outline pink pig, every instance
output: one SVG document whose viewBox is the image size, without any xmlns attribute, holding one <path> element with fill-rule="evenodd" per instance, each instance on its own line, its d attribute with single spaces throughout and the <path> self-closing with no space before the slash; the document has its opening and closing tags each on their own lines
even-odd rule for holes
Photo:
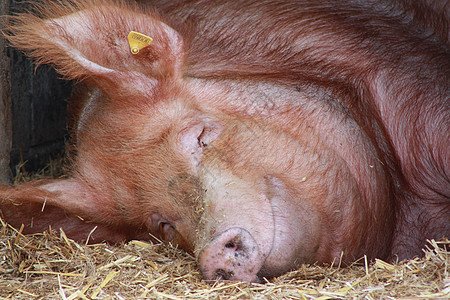
<svg viewBox="0 0 450 300">
<path fill-rule="evenodd" d="M 13 46 L 25 51 L 41 63 L 51 63 L 65 78 L 83 81 L 72 101 L 74 146 L 73 167 L 67 178 L 37 181 L 13 187 L 0 186 L 0 209 L 5 220 L 15 226 L 25 225 L 25 233 L 61 228 L 73 239 L 94 242 L 157 238 L 175 244 L 196 256 L 205 279 L 257 281 L 262 277 L 276 276 L 307 263 L 349 263 L 367 254 L 368 258 L 401 259 L 419 255 L 427 239 L 450 236 L 449 98 L 450 58 L 448 35 L 448 8 L 443 0 L 426 7 L 426 1 L 360 1 L 356 0 L 252 1 L 149 1 L 63 0 L 55 2 L 47 0 L 37 9 L 38 13 L 11 17 L 12 25 L 3 30 Z M 132 51 L 127 37 L 132 30 L 154 40 Z"/>
</svg>

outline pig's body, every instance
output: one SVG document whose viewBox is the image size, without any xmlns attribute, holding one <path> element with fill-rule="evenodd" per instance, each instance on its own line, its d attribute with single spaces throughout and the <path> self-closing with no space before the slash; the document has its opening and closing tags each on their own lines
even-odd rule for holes
<svg viewBox="0 0 450 300">
<path fill-rule="evenodd" d="M 73 170 L 69 178 L 28 184 L 14 188 L 0 187 L 1 207 L 6 220 L 16 226 L 25 223 L 25 232 L 41 231 L 49 225 L 63 228 L 73 238 L 115 241 L 153 236 L 174 243 L 196 255 L 205 278 L 257 281 L 259 276 L 276 276 L 305 263 L 342 261 L 346 263 L 365 255 L 371 258 L 405 258 L 420 254 L 428 238 L 441 238 L 450 234 L 449 131 L 449 78 L 448 7 L 436 1 L 429 9 L 420 3 L 340 1 L 184 1 L 143 1 L 146 6 L 156 6 L 159 14 L 127 4 L 112 4 L 108 1 L 80 1 L 75 11 L 48 4 L 49 20 L 18 18 L 24 25 L 10 28 L 12 45 L 32 52 L 40 61 L 54 63 L 62 74 L 70 78 L 83 79 L 90 88 L 73 106 L 76 113 L 73 125 L 76 144 Z M 131 30 L 151 36 L 154 42 L 135 55 L 130 52 L 126 37 Z M 419 15 L 412 6 L 422 7 Z"/>
</svg>

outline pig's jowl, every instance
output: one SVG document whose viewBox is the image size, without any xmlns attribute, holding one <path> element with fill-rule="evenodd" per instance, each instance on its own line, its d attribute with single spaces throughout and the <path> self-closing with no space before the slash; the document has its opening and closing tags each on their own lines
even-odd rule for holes
<svg viewBox="0 0 450 300">
<path fill-rule="evenodd" d="M 449 97 L 450 57 L 448 35 L 448 5 L 435 0 L 429 8 L 424 1 L 316 1 L 151 1 L 61 0 L 44 2 L 37 13 L 11 17 L 4 32 L 13 46 L 23 50 L 40 63 L 51 63 L 66 78 L 82 81 L 70 104 L 74 115 L 71 125 L 74 139 L 71 171 L 67 178 L 37 181 L 13 187 L 0 186 L 2 218 L 14 226 L 25 225 L 24 233 L 62 228 L 71 238 L 93 242 L 156 238 L 173 243 L 195 255 L 205 278 L 256 281 L 263 276 L 276 276 L 305 263 L 348 263 L 365 255 L 384 259 L 407 258 L 420 254 L 427 239 L 450 236 Z M 126 38 L 131 30 L 153 38 L 153 42 L 133 54 Z"/>
</svg>

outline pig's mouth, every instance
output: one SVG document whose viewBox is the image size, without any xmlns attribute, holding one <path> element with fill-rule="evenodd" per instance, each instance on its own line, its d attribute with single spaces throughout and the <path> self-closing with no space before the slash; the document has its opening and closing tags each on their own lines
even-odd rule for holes
<svg viewBox="0 0 450 300">
<path fill-rule="evenodd" d="M 282 263 L 283 259 L 279 255 L 280 245 L 285 253 L 289 251 L 287 247 L 282 247 L 282 241 L 286 239 L 286 231 L 288 227 L 286 223 L 286 217 L 282 212 L 282 206 L 286 196 L 284 193 L 286 190 L 284 184 L 279 178 L 272 176 L 266 176 L 265 181 L 267 189 L 266 198 L 270 206 L 270 214 L 272 221 L 271 236 L 271 240 L 270 244 L 266 244 L 265 250 L 267 251 L 262 265 L 256 276 L 261 280 L 263 278 L 269 278 L 277 276 L 281 274 L 285 271 Z M 281 228 L 287 228 L 284 230 Z"/>
<path fill-rule="evenodd" d="M 275 248 L 276 236 L 278 234 L 276 228 L 278 222 L 278 218 L 275 213 L 275 211 L 271 197 L 268 197 L 269 202 L 271 210 L 272 224 L 273 228 L 272 229 L 272 240 L 270 244 L 270 247 L 267 248 L 268 252 L 264 259 L 264 261 L 260 269 L 257 274 L 258 280 L 260 281 L 265 277 L 273 277 L 269 269 L 271 269 L 270 268 L 267 263 L 270 259 L 272 255 L 274 248 Z"/>
</svg>

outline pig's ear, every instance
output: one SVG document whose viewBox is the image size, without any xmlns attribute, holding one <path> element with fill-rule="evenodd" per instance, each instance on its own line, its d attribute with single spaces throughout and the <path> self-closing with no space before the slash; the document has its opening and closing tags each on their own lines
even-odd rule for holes
<svg viewBox="0 0 450 300">
<path fill-rule="evenodd" d="M 42 232 L 50 227 L 56 230 L 62 228 L 69 237 L 80 241 L 89 239 L 92 242 L 99 242 L 103 241 L 118 242 L 125 239 L 121 231 L 108 225 L 111 222 L 106 222 L 102 216 L 108 215 L 108 206 L 103 203 L 98 202 L 84 185 L 76 180 L 72 179 L 62 179 L 64 180 L 40 181 L 31 183 L 23 184 L 13 188 L 0 185 L 0 209 L 2 218 L 11 225 L 18 228 L 24 225 L 23 233 L 31 233 Z"/>
<path fill-rule="evenodd" d="M 37 9 L 40 13 L 19 15 L 11 18 L 11 25 L 3 31 L 13 46 L 26 52 L 40 63 L 51 63 L 63 75 L 69 79 L 90 79 L 103 88 L 106 93 L 113 97 L 118 94 L 118 88 L 122 88 L 121 93 L 149 94 L 160 78 L 180 76 L 183 57 L 183 43 L 179 34 L 165 23 L 153 12 L 145 12 L 129 1 L 108 2 L 104 1 L 51 1 L 47 0 Z M 134 50 L 131 49 L 128 37 L 131 31 L 137 32 L 153 39 L 150 45 L 147 38 L 137 35 L 134 40 L 137 43 Z"/>
<path fill-rule="evenodd" d="M 201 162 L 203 153 L 206 148 L 211 147 L 211 143 L 219 137 L 223 131 L 224 125 L 219 122 L 215 121 L 201 121 L 192 124 L 180 132 L 178 140 L 176 144 L 181 148 L 179 149 L 186 158 L 187 158 L 194 170 L 196 170 L 198 166 Z"/>
</svg>

